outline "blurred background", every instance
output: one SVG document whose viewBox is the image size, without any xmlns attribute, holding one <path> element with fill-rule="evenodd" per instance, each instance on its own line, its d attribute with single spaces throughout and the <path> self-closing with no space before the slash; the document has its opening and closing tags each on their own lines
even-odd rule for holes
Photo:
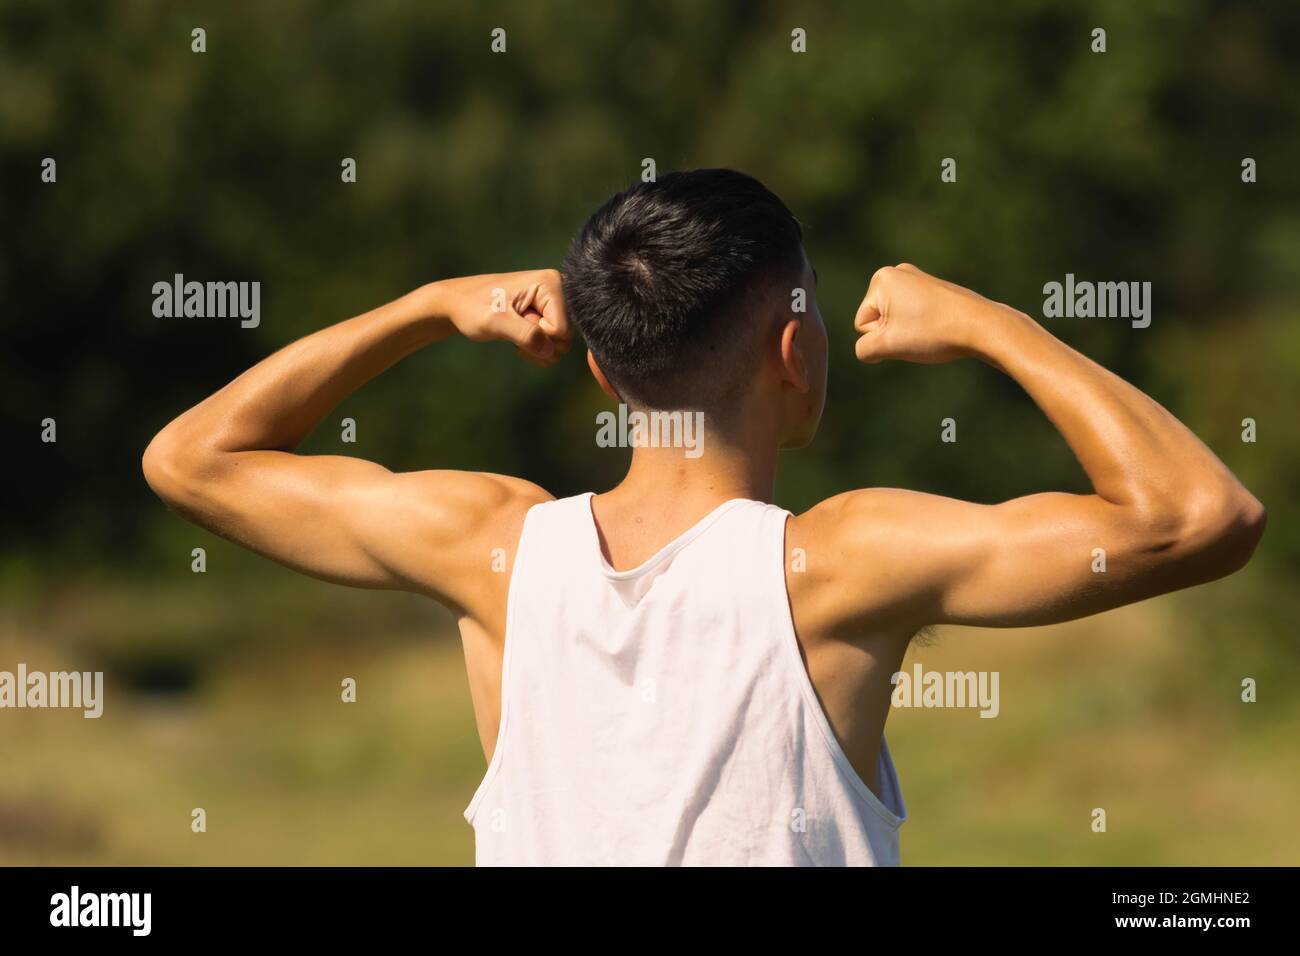
<svg viewBox="0 0 1300 956">
<path fill-rule="evenodd" d="M 483 772 L 454 626 L 434 604 L 411 596 L 343 590 L 297 576 L 181 522 L 152 497 L 138 470 L 144 445 L 172 417 L 284 343 L 442 276 L 556 264 L 587 213 L 642 171 L 729 165 L 759 176 L 802 219 L 834 350 L 828 408 L 818 443 L 784 460 L 777 502 L 795 511 L 854 485 L 899 485 L 990 502 L 1038 490 L 1087 488 L 1065 445 L 1014 383 L 979 365 L 862 367 L 853 362 L 851 316 L 875 268 L 905 260 L 1041 317 L 1044 283 L 1065 278 L 1152 282 L 1151 328 L 1112 319 L 1045 319 L 1060 337 L 1148 390 L 1195 430 L 1269 507 L 1270 527 L 1255 562 L 1232 579 L 1063 627 L 998 632 L 951 627 L 908 656 L 930 668 L 1001 672 L 1001 712 L 898 710 L 888 729 L 911 817 L 901 834 L 907 864 L 1293 864 L 1300 862 L 1299 527 L 1294 502 L 1300 479 L 1300 327 L 1300 8 L 1291 3 L 1005 1 L 994 4 L 409 2 L 64 3 L 0 0 L 0 405 L 7 452 L 0 560 L 0 669 L 105 671 L 105 716 L 89 721 L 75 711 L 0 711 L 0 862 L 98 864 L 470 864 L 473 834 L 460 815 Z M 522 474 L 561 496 L 614 483 L 627 453 L 594 446 L 594 414 L 607 406 L 578 357 L 543 373 L 498 347 L 453 341 L 412 358 L 344 403 L 303 449 L 368 456 L 394 469 L 448 467 Z M 152 285 L 173 277 L 262 282 L 262 320 L 155 318 Z M 939 420 L 957 419 L 958 443 L 940 443 Z M 1108 832 L 1090 832 L 1092 807 L 1108 810 Z M 357 443 L 340 443 L 341 418 L 356 419 Z M 339 702 L 344 677 L 358 680 L 358 702 Z M 190 832 L 193 807 L 207 810 L 208 833 Z M 40 182 L 43 158 L 57 159 L 57 183 Z M 943 158 L 957 159 L 957 182 L 940 183 Z M 1246 677 L 1258 681 L 1258 703 L 1239 701 Z M 194 547 L 207 549 L 207 573 L 190 571 Z M 192 29 L 206 29 L 207 53 L 191 52 Z M 357 182 L 341 183 L 341 161 L 356 159 Z M 40 441 L 44 418 L 57 420 L 57 443 Z M 1242 183 L 1244 157 L 1257 160 L 1258 182 Z M 1256 419 L 1258 441 L 1242 442 L 1242 419 Z M 506 53 L 490 52 L 495 27 L 506 29 Z M 791 52 L 793 29 L 806 30 L 807 53 Z M 1107 52 L 1090 51 L 1095 27 L 1106 29 Z"/>
</svg>

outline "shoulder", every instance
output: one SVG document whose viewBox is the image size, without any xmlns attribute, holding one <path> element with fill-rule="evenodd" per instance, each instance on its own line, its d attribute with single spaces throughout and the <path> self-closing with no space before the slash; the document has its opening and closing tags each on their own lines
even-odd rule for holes
<svg viewBox="0 0 1300 956">
<path fill-rule="evenodd" d="M 915 631 L 917 605 L 924 599 L 923 571 L 926 531 L 934 518 L 926 513 L 938 499 L 930 495 L 893 488 L 869 488 L 838 494 L 789 519 L 786 538 L 788 591 L 801 636 L 853 640 L 879 633 L 908 635 Z M 803 573 L 794 572 L 796 557 Z"/>
<path fill-rule="evenodd" d="M 789 535 L 793 543 L 796 538 L 804 544 L 819 548 L 850 549 L 878 544 L 892 535 L 902 534 L 915 527 L 925 508 L 940 499 L 922 493 L 892 488 L 867 488 L 845 492 L 824 500 L 803 513 L 793 516 L 789 523 Z"/>
</svg>

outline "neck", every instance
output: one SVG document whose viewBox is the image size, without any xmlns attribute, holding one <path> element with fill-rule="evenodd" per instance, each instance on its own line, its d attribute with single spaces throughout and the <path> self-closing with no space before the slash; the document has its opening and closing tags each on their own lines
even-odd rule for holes
<svg viewBox="0 0 1300 956">
<path fill-rule="evenodd" d="M 671 510 L 703 511 L 734 498 L 771 502 L 773 498 L 778 448 L 771 436 L 755 435 L 720 435 L 708 430 L 704 436 L 702 454 L 693 458 L 687 457 L 681 447 L 638 447 L 633 450 L 632 461 L 626 477 L 606 496 L 628 502 L 672 502 Z"/>
</svg>

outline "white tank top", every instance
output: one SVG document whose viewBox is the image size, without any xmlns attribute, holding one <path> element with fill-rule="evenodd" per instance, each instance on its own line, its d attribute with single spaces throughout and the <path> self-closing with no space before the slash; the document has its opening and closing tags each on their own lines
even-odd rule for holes
<svg viewBox="0 0 1300 956">
<path fill-rule="evenodd" d="M 786 510 L 743 498 L 727 501 L 636 569 L 615 572 L 602 554 L 588 494 L 535 505 L 525 519 L 509 589 L 499 732 L 492 760 L 464 815 L 475 829 L 478 865 L 898 865 L 898 829 L 906 815 L 889 751 L 882 738 L 878 768 L 882 801 L 855 772 L 832 732 L 804 667 L 790 615 L 784 572 Z"/>
</svg>

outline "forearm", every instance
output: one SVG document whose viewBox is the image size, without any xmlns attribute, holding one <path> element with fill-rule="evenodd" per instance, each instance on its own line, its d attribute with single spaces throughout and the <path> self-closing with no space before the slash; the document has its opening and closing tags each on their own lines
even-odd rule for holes
<svg viewBox="0 0 1300 956">
<path fill-rule="evenodd" d="M 299 339 L 245 372 L 226 386 L 180 416 L 159 435 L 159 442 L 179 441 L 195 452 L 221 453 L 254 450 L 292 450 L 317 426 L 326 414 L 359 387 L 410 354 L 455 332 L 453 325 L 439 312 L 436 285 L 425 286 L 381 307 Z"/>
<path fill-rule="evenodd" d="M 1089 477 L 1098 496 L 1110 503 L 1151 512 L 1183 514 L 1190 510 L 1258 506 L 1230 472 L 1194 434 L 1149 396 L 1055 338 L 1027 315 L 990 302 L 974 326 L 986 332 L 974 350 L 978 356 L 1009 374 L 1025 389 L 1063 435 Z"/>
</svg>

